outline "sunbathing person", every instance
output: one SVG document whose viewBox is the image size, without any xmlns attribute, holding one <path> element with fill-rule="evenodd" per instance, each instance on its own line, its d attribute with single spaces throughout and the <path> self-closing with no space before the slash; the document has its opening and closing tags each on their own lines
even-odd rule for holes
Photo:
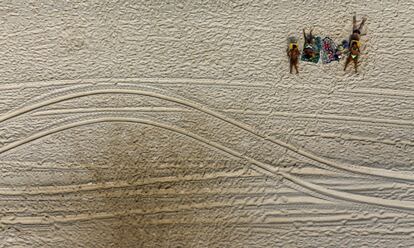
<svg viewBox="0 0 414 248">
<path fill-rule="evenodd" d="M 359 42 L 360 41 L 353 40 L 349 49 L 349 55 L 346 61 L 344 71 L 345 71 L 350 62 L 353 61 L 354 63 L 355 72 L 357 72 L 358 59 L 360 55 Z"/>
<path fill-rule="evenodd" d="M 305 41 L 304 48 L 303 52 L 306 59 L 310 59 L 314 57 L 315 56 L 315 52 L 313 47 L 315 42 L 314 35 L 313 37 L 312 30 L 313 32 L 312 28 L 308 36 L 306 33 L 304 28 L 303 30 L 304 39 Z"/>
<path fill-rule="evenodd" d="M 356 21 L 356 17 L 354 14 L 353 19 L 353 32 L 350 37 L 349 42 L 350 45 L 352 41 L 355 40 L 359 41 L 361 36 L 361 32 L 364 25 L 367 19 L 364 17 L 358 28 Z"/>
<path fill-rule="evenodd" d="M 296 70 L 296 74 L 298 74 L 298 67 L 300 52 L 297 44 L 293 43 L 294 44 L 290 44 L 289 47 L 287 54 L 289 58 L 290 66 L 290 73 L 292 73 L 293 69 L 294 66 Z"/>
<path fill-rule="evenodd" d="M 344 71 L 352 60 L 354 63 L 355 68 L 355 72 L 357 72 L 358 58 L 359 60 L 360 54 L 360 50 L 361 44 L 360 40 L 361 36 L 361 32 L 366 20 L 365 16 L 359 26 L 358 27 L 356 21 L 356 17 L 354 14 L 353 19 L 353 31 L 350 37 L 349 42 L 349 55 L 345 64 L 345 66 Z"/>
</svg>

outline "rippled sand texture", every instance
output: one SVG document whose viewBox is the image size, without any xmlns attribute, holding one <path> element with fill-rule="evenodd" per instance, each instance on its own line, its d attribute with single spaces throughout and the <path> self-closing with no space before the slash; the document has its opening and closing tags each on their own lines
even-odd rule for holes
<svg viewBox="0 0 414 248">
<path fill-rule="evenodd" d="M 414 247 L 414 45 L 414 3 L 410 1 L 324 1 L 249 1 L 142 1 L 58 1 L 12 1 L 0 4 L 0 93 L 0 247 L 302 247 Z M 368 18 L 365 33 L 359 73 L 354 73 L 352 66 L 344 73 L 344 61 L 327 65 L 301 63 L 299 76 L 289 74 L 286 53 L 286 38 L 295 34 L 303 44 L 301 29 L 314 27 L 314 34 L 340 41 L 350 35 L 353 12 Z"/>
</svg>

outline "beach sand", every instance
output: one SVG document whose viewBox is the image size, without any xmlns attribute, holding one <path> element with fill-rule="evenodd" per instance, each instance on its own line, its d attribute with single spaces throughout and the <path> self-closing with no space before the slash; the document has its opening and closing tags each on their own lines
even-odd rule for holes
<svg viewBox="0 0 414 248">
<path fill-rule="evenodd" d="M 0 3 L 0 171 L 0 247 L 237 247 L 414 247 L 414 86 L 413 77 L 414 49 L 414 5 L 411 1 L 213 1 L 64 1 L 41 1 Z M 344 60 L 326 65 L 300 62 L 298 75 L 290 75 L 285 40 L 294 35 L 303 49 L 303 28 L 323 38 L 327 36 L 338 42 L 348 38 L 352 30 L 352 17 L 355 12 L 358 20 L 368 18 L 363 32 L 359 72 L 355 73 L 352 65 L 344 72 Z"/>
</svg>

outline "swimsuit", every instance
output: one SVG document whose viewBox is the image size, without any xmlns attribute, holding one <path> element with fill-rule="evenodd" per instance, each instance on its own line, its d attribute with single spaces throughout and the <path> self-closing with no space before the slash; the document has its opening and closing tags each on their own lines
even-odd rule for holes
<svg viewBox="0 0 414 248">
<path fill-rule="evenodd" d="M 289 50 L 292 50 L 293 49 L 293 45 L 297 45 L 296 46 L 298 49 L 299 47 L 297 43 L 290 43 L 289 46 Z"/>
<path fill-rule="evenodd" d="M 361 42 L 357 40 L 351 40 L 350 47 L 352 47 L 353 43 L 356 42 L 357 43 L 357 47 L 360 48 L 361 44 Z"/>
<path fill-rule="evenodd" d="M 357 40 L 352 40 L 350 44 L 350 46 L 351 50 L 355 50 L 352 48 L 354 42 L 355 43 L 357 44 L 358 51 L 361 45 L 361 42 Z M 357 59 L 358 57 L 358 55 L 355 55 L 351 54 L 351 56 L 353 59 Z"/>
</svg>

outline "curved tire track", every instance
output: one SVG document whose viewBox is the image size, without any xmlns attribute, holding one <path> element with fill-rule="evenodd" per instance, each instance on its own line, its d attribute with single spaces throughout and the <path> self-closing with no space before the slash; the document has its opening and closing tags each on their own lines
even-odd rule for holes
<svg viewBox="0 0 414 248">
<path fill-rule="evenodd" d="M 279 169 L 267 164 L 245 156 L 238 152 L 224 146 L 220 144 L 179 128 L 173 127 L 160 123 L 136 118 L 116 117 L 106 117 L 80 121 L 51 129 L 39 132 L 19 141 L 14 142 L 0 148 L 0 154 L 17 147 L 50 135 L 66 130 L 77 127 L 99 123 L 108 122 L 123 122 L 138 123 L 153 126 L 184 135 L 230 155 L 236 158 L 245 160 L 251 163 L 254 170 L 274 178 L 282 177 L 300 186 L 322 195 L 334 198 L 353 202 L 384 207 L 397 208 L 395 209 L 414 211 L 414 202 L 406 201 L 390 200 L 347 193 L 329 189 L 323 187 L 315 184 L 304 181 L 301 179 L 293 176 L 288 173 L 279 171 Z"/>
<path fill-rule="evenodd" d="M 386 178 L 414 181 L 414 174 L 393 171 L 382 169 L 336 163 L 284 142 L 270 137 L 267 137 L 258 133 L 252 128 L 246 125 L 207 108 L 197 103 L 156 93 L 141 90 L 123 89 L 104 89 L 100 90 L 94 90 L 74 93 L 58 97 L 34 104 L 30 106 L 23 107 L 19 109 L 6 114 L 0 117 L 0 123 L 18 116 L 40 108 L 46 106 L 72 99 L 93 95 L 106 94 L 128 94 L 139 95 L 157 98 L 163 100 L 172 102 L 192 108 L 219 119 L 223 121 L 238 127 L 258 137 L 269 141 L 312 160 L 325 165 L 350 172 Z"/>
</svg>

